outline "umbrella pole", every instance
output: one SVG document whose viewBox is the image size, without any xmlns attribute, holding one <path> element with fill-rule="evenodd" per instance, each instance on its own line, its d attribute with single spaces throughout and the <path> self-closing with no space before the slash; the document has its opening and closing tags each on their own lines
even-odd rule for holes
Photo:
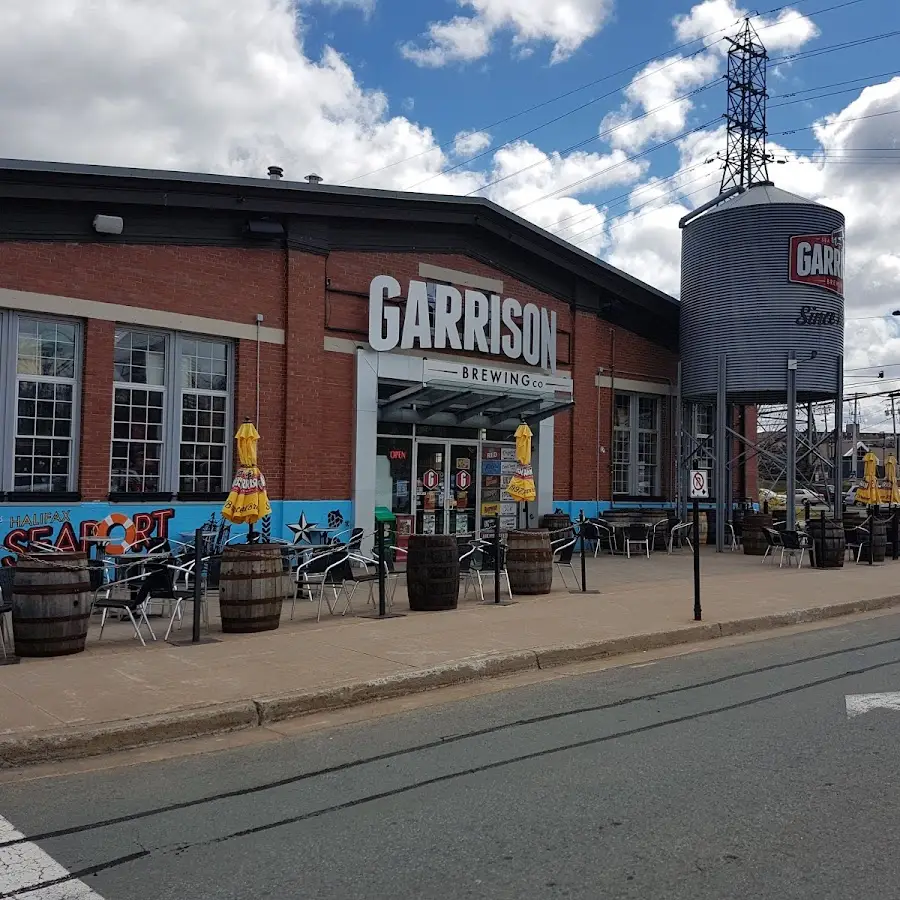
<svg viewBox="0 0 900 900">
<path fill-rule="evenodd" d="M 249 523 L 248 528 L 248 538 L 247 540 L 248 544 L 252 544 L 256 542 L 256 538 L 254 530 L 253 523 Z"/>
</svg>

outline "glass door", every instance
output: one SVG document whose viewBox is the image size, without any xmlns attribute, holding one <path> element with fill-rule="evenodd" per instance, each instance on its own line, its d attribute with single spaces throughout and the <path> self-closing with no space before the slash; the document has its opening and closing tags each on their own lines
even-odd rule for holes
<svg viewBox="0 0 900 900">
<path fill-rule="evenodd" d="M 419 534 L 445 534 L 448 523 L 446 514 L 447 446 L 445 442 L 416 442 L 416 480 L 415 531 Z"/>
<path fill-rule="evenodd" d="M 478 444 L 449 444 L 448 449 L 448 525 L 450 534 L 470 534 L 476 531 L 478 516 L 477 496 Z"/>
<path fill-rule="evenodd" d="M 478 445 L 446 442 L 422 442 L 416 442 L 416 534 L 466 534 L 476 531 L 478 519 L 477 490 L 478 458 Z"/>
</svg>

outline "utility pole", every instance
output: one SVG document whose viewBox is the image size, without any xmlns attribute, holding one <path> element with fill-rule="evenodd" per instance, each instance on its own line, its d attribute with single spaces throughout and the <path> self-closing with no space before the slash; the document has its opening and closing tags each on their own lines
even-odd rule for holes
<svg viewBox="0 0 900 900">
<path fill-rule="evenodd" d="M 897 458 L 897 429 L 895 405 L 895 398 L 894 394 L 891 394 L 891 411 L 893 439 L 892 448 L 893 455 Z"/>
</svg>

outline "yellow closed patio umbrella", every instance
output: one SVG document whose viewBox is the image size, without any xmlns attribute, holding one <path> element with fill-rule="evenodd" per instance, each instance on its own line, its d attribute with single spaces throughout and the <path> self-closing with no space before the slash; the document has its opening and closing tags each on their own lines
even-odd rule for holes
<svg viewBox="0 0 900 900">
<path fill-rule="evenodd" d="M 223 517 L 236 524 L 249 524 L 248 542 L 253 542 L 254 538 L 253 526 L 257 521 L 271 513 L 271 506 L 267 495 L 265 479 L 257 464 L 257 446 L 260 436 L 253 424 L 248 419 L 240 427 L 236 435 L 239 462 L 230 493 L 222 509 Z"/>
<path fill-rule="evenodd" d="M 880 494 L 877 479 L 877 466 L 878 462 L 876 454 L 872 451 L 868 451 L 863 458 L 864 464 L 864 469 L 863 484 L 857 489 L 856 496 L 856 502 L 867 505 L 876 505 L 880 503 Z"/>
<path fill-rule="evenodd" d="M 889 505 L 900 505 L 900 489 L 897 482 L 897 461 L 894 455 L 890 454 L 885 462 L 885 476 L 888 483 L 888 499 L 887 501 Z"/>
<path fill-rule="evenodd" d="M 531 462 L 532 452 L 532 432 L 528 425 L 523 422 L 517 429 L 515 433 L 516 443 L 516 457 L 518 465 L 507 489 L 507 493 L 516 501 L 530 502 L 536 500 L 536 492 Z"/>
</svg>

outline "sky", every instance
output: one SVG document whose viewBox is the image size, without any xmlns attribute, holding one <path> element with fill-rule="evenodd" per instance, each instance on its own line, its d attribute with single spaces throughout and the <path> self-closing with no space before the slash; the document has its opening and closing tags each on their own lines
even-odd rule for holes
<svg viewBox="0 0 900 900">
<path fill-rule="evenodd" d="M 21 158 L 262 176 L 275 163 L 293 180 L 315 172 L 331 183 L 486 197 L 638 277 L 678 297 L 681 216 L 718 193 L 724 149 L 726 39 L 748 14 L 768 52 L 770 176 L 779 187 L 834 206 L 847 217 L 845 389 L 864 392 L 900 386 L 900 318 L 891 316 L 900 298 L 900 0 L 799 0 L 746 9 L 735 0 L 261 0 L 0 0 L 0 157 Z M 884 429 L 884 401 L 862 402 L 865 425 Z"/>
</svg>

